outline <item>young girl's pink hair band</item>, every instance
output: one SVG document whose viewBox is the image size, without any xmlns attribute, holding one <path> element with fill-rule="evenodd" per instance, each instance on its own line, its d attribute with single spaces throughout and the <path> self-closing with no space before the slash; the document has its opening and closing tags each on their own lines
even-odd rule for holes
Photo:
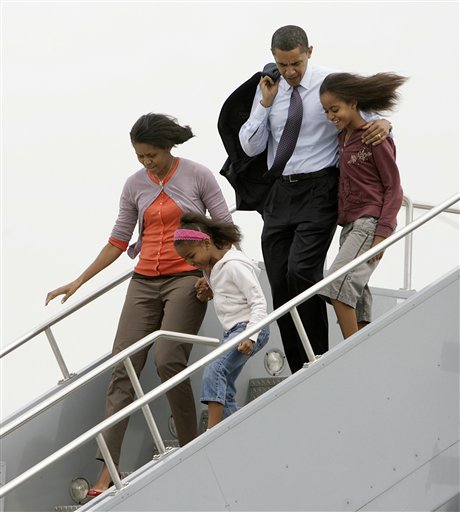
<svg viewBox="0 0 460 512">
<path fill-rule="evenodd" d="M 198 241 L 207 239 L 211 239 L 209 235 L 203 232 L 195 230 L 189 229 L 177 229 L 174 233 L 174 241 L 187 241 L 185 240 Z"/>
</svg>

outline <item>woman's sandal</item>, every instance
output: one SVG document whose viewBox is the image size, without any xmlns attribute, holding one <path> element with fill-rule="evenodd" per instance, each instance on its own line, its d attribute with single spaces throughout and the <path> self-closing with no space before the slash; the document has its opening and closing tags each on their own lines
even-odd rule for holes
<svg viewBox="0 0 460 512">
<path fill-rule="evenodd" d="M 86 496 L 92 498 L 96 497 L 100 495 L 108 489 L 102 490 L 101 490 L 94 488 L 90 488 Z M 112 485 L 113 487 L 113 482 L 111 481 L 108 488 L 110 488 Z"/>
</svg>

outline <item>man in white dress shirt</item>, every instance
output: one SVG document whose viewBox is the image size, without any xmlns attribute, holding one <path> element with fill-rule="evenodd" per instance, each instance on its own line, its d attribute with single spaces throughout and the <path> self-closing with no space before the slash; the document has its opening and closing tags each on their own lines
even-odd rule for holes
<svg viewBox="0 0 460 512">
<path fill-rule="evenodd" d="M 262 77 L 255 95 L 250 117 L 241 128 L 239 135 L 241 145 L 247 156 L 254 156 L 263 152 L 267 147 L 267 167 L 271 170 L 287 118 L 293 87 L 299 91 L 303 106 L 302 123 L 294 151 L 285 165 L 277 171 L 278 175 L 263 207 L 262 251 L 273 298 L 273 307 L 277 308 L 322 279 L 325 259 L 336 228 L 337 215 L 338 149 L 338 134 L 334 125 L 327 119 L 319 99 L 319 88 L 324 78 L 334 70 L 328 69 L 309 63 L 314 48 L 308 44 L 307 35 L 302 28 L 292 25 L 279 28 L 272 36 L 271 50 L 281 77 L 275 81 L 269 76 Z M 320 297 L 314 296 L 297 308 L 311 344 L 316 355 L 322 354 L 328 350 L 328 326 L 326 304 Z M 277 320 L 287 359 L 292 373 L 300 369 L 308 359 L 289 313 Z M 378 143 L 388 136 L 391 126 L 387 120 L 371 121 L 362 141 L 368 144 Z"/>
</svg>

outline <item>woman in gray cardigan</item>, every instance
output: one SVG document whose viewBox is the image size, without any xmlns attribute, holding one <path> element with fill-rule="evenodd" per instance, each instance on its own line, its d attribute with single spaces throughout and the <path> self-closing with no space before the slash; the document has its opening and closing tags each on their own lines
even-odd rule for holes
<svg viewBox="0 0 460 512">
<path fill-rule="evenodd" d="M 202 274 L 178 256 L 173 245 L 173 233 L 178 228 L 181 215 L 187 212 L 208 213 L 214 219 L 228 222 L 232 220 L 221 190 L 212 172 L 202 165 L 187 159 L 173 156 L 172 149 L 193 137 L 190 127 L 180 125 L 170 116 L 150 113 L 142 116 L 134 125 L 130 133 L 131 141 L 142 168 L 128 178 L 122 190 L 118 217 L 108 241 L 94 261 L 75 280 L 48 293 L 46 303 L 63 294 L 62 304 L 86 282 L 112 263 L 126 250 L 131 258 L 140 256 L 128 288 L 112 351 L 113 356 L 157 329 L 193 334 L 198 332 L 206 311 L 206 303 L 197 299 L 195 286 Z M 197 422 L 194 397 L 189 379 L 167 393 L 181 447 L 197 436 Z M 192 344 L 164 340 L 154 343 L 155 362 L 162 383 L 186 368 L 191 350 Z M 108 390 L 106 404 L 106 416 L 110 416 L 133 401 L 134 392 L 124 366 L 120 364 L 114 368 Z M 104 437 L 114 460 L 118 467 L 122 442 L 128 423 L 127 418 L 104 432 Z M 105 463 L 98 479 L 88 494 L 90 498 L 99 495 L 111 485 L 111 478 Z M 132 361 L 138 377 L 144 366 L 149 348 L 133 354 Z M 128 246 L 137 223 L 140 237 Z M 96 457 L 103 460 L 99 452 Z"/>
</svg>

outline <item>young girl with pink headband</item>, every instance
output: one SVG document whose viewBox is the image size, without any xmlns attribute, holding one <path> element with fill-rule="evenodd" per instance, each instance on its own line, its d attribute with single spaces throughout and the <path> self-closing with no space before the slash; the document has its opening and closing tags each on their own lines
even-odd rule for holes
<svg viewBox="0 0 460 512">
<path fill-rule="evenodd" d="M 241 241 L 240 230 L 236 225 L 212 220 L 200 214 L 189 213 L 181 216 L 181 227 L 174 232 L 174 245 L 177 253 L 191 265 L 201 270 L 212 292 L 216 314 L 224 329 L 222 344 L 228 341 L 265 318 L 267 314 L 265 297 L 258 279 L 259 269 L 256 264 L 240 251 L 231 247 Z M 241 342 L 205 368 L 202 381 L 200 401 L 208 405 L 208 429 L 212 427 L 237 410 L 235 381 L 248 359 L 266 345 L 269 335 L 269 327 L 264 327 Z"/>
</svg>

